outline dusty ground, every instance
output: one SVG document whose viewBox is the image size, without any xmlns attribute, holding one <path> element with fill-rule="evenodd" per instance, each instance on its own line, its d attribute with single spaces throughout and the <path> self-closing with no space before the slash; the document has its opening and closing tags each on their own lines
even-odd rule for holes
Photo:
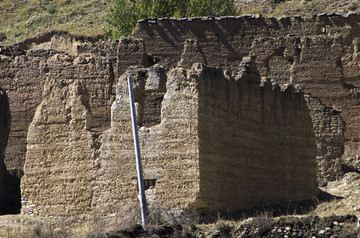
<svg viewBox="0 0 360 238">
<path fill-rule="evenodd" d="M 103 221 L 77 223 L 77 221 L 56 219 L 36 216 L 12 215 L 0 216 L 0 237 L 150 237 L 240 237 L 360 237 L 359 228 L 357 228 L 357 221 L 360 216 L 360 174 L 354 172 L 346 173 L 343 178 L 337 181 L 329 182 L 327 186 L 321 189 L 323 191 L 329 193 L 332 201 L 319 202 L 316 208 L 303 215 L 291 214 L 274 217 L 268 212 L 259 212 L 257 216 L 249 218 L 245 217 L 241 219 L 225 219 L 220 216 L 214 222 L 198 224 L 166 224 L 162 221 L 158 224 L 154 224 L 145 231 L 140 227 L 132 225 L 129 229 L 120 229 L 120 225 L 112 224 L 107 224 Z"/>
<path fill-rule="evenodd" d="M 345 174 L 344 178 L 340 180 L 331 182 L 324 188 L 322 190 L 332 195 L 338 196 L 340 198 L 330 202 L 326 202 L 319 204 L 315 211 L 313 213 L 319 216 L 344 215 L 348 214 L 352 214 L 358 217 L 360 216 L 360 174 L 354 172 L 350 172 Z"/>
</svg>

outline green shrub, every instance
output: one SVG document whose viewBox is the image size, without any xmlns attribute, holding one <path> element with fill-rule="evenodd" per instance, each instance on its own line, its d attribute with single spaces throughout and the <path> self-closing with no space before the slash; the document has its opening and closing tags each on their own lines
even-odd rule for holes
<svg viewBox="0 0 360 238">
<path fill-rule="evenodd" d="M 52 15 L 56 13 L 57 11 L 56 7 L 54 6 L 50 6 L 47 10 L 48 13 Z"/>
<path fill-rule="evenodd" d="M 107 15 L 107 21 L 110 27 L 108 37 L 112 39 L 116 39 L 122 36 L 129 36 L 135 27 L 138 20 L 147 18 L 164 17 L 179 17 L 177 18 L 185 17 L 208 16 L 224 16 L 235 15 L 234 0 L 113 0 Z"/>
</svg>

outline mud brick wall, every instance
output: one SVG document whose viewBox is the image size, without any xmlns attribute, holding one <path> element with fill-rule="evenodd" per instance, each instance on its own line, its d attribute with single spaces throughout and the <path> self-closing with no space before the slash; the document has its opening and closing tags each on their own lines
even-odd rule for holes
<svg viewBox="0 0 360 238">
<path fill-rule="evenodd" d="M 340 116 L 340 112 L 331 107 L 324 105 L 319 98 L 313 97 L 310 95 L 305 95 L 305 99 L 307 103 L 313 123 L 314 132 L 317 138 L 317 150 L 318 180 L 320 185 L 329 180 L 333 180 L 343 175 L 343 171 L 341 169 L 341 160 L 339 160 L 344 152 L 344 132 L 346 127 L 344 121 Z"/>
<path fill-rule="evenodd" d="M 228 209 L 233 210 L 272 205 L 285 201 L 291 201 L 311 199 L 317 192 L 316 169 L 316 138 L 313 130 L 311 117 L 303 94 L 295 91 L 293 87 L 283 88 L 268 81 L 259 86 L 259 78 L 250 77 L 246 74 L 233 77 L 225 76 L 217 69 L 205 69 L 199 75 L 199 131 L 200 145 L 199 149 L 200 185 L 200 196 L 204 206 L 209 209 L 226 211 Z"/>
<path fill-rule="evenodd" d="M 5 163 L 11 173 L 21 177 L 25 158 L 28 129 L 37 107 L 43 99 L 42 94 L 45 82 L 53 78 L 70 84 L 79 79 L 89 93 L 89 102 L 92 114 L 92 125 L 90 129 L 96 136 L 96 144 L 100 143 L 101 133 L 111 128 L 111 106 L 116 98 L 116 89 L 117 79 L 131 66 L 150 67 L 156 63 L 167 70 L 177 67 L 189 68 L 195 63 L 203 63 L 212 67 L 219 67 L 237 72 L 244 56 L 252 56 L 257 66 L 260 78 L 265 82 L 267 77 L 281 84 L 298 84 L 304 91 L 318 97 L 322 103 L 333 107 L 331 112 L 327 109 L 317 111 L 321 114 L 332 116 L 332 112 L 341 112 L 337 117 L 339 122 L 336 129 L 328 131 L 315 128 L 318 146 L 318 158 L 325 158 L 325 161 L 319 162 L 321 172 L 324 165 L 326 169 L 320 173 L 321 177 L 333 178 L 335 169 L 341 157 L 358 155 L 360 142 L 358 114 L 359 86 L 358 80 L 360 76 L 358 58 L 360 32 L 359 27 L 360 16 L 356 14 L 345 16 L 333 15 L 320 15 L 304 19 L 299 17 L 267 18 L 248 16 L 217 18 L 153 19 L 140 21 L 132 38 L 125 38 L 112 42 L 105 42 L 96 37 L 92 38 L 73 36 L 62 32 L 47 34 L 23 42 L 13 47 L 0 47 L 0 85 L 8 92 L 12 118 L 12 124 L 7 148 L 5 154 Z M 166 85 L 160 90 L 148 90 L 144 84 L 138 97 L 140 120 L 146 126 L 156 127 L 159 120 L 159 103 L 163 94 L 167 91 Z M 317 116 L 313 117 L 313 124 L 318 123 Z M 340 115 L 344 120 L 346 131 L 340 120 Z M 150 100 L 153 94 L 157 94 L 156 100 Z M 152 118 L 153 110 L 157 115 Z"/>
<path fill-rule="evenodd" d="M 117 81 L 116 98 L 112 106 L 112 115 L 111 128 L 102 132 L 97 132 L 89 130 L 92 119 L 89 97 L 83 83 L 79 80 L 72 82 L 49 78 L 45 86 L 44 97 L 29 128 L 27 155 L 25 166 L 25 174 L 21 181 L 22 197 L 24 201 L 23 213 L 62 216 L 77 216 L 83 220 L 90 214 L 105 214 L 117 213 L 130 206 L 137 206 L 137 184 L 128 93 L 126 79 L 127 73 Z M 147 192 L 149 205 L 181 209 L 195 202 L 199 186 L 198 163 L 197 109 L 195 89 L 196 84 L 183 81 L 185 70 L 179 69 L 170 73 L 166 88 L 166 94 L 162 102 L 161 123 L 148 127 L 141 127 L 139 131 L 145 178 L 156 178 L 156 187 Z M 141 97 L 145 91 L 164 91 L 167 76 L 159 75 L 158 80 L 145 70 L 133 71 L 134 83 L 137 103 L 141 105 Z M 65 99 L 65 104 L 60 103 Z"/>
<path fill-rule="evenodd" d="M 36 108 L 41 103 L 44 83 L 48 78 L 52 78 L 71 82 L 78 79 L 85 82 L 90 94 L 90 102 L 92 109 L 93 119 L 92 130 L 101 131 L 110 127 L 110 108 L 114 99 L 115 91 L 113 87 L 115 78 L 118 78 L 118 74 L 124 72 L 127 67 L 131 65 L 142 65 L 143 60 L 147 60 L 147 56 L 142 52 L 138 50 L 141 48 L 141 40 L 130 40 L 118 42 L 98 42 L 94 43 L 88 42 L 76 47 L 79 54 L 73 55 L 50 49 L 33 49 L 25 51 L 19 48 L 13 47 L 1 47 L 0 56 L 0 85 L 8 92 L 12 117 L 12 122 L 8 145 L 5 154 L 5 162 L 9 171 L 21 178 L 23 174 L 23 166 L 25 159 L 28 128 L 34 116 Z"/>
<path fill-rule="evenodd" d="M 144 177 L 155 181 L 154 186 L 146 191 L 149 206 L 170 209 L 196 208 L 207 211 L 234 211 L 262 205 L 273 205 L 282 201 L 310 199 L 317 194 L 316 137 L 314 133 L 311 117 L 303 94 L 290 87 L 281 89 L 269 81 L 261 83 L 259 76 L 244 63 L 241 71 L 231 75 L 225 71 L 200 64 L 195 64 L 189 68 L 178 67 L 167 72 L 156 65 L 149 68 L 130 68 L 117 82 L 115 100 L 111 108 L 111 127 L 99 133 L 91 130 L 91 106 L 85 83 L 78 80 L 71 82 L 55 79 L 48 79 L 44 88 L 44 96 L 29 129 L 25 174 L 21 182 L 22 198 L 26 203 L 22 212 L 44 215 L 66 216 L 71 215 L 84 219 L 91 214 L 103 215 L 120 214 L 130 206 L 137 206 L 137 184 L 128 91 L 126 79 L 129 74 L 133 77 L 136 106 L 140 123 L 146 116 L 145 112 L 159 106 L 160 94 L 165 93 L 160 104 L 160 121 L 156 124 L 140 126 L 139 131 Z M 147 105 L 148 92 L 158 99 Z"/>
<path fill-rule="evenodd" d="M 40 103 L 43 85 L 47 70 L 45 63 L 47 60 L 54 52 L 49 50 L 45 51 L 30 51 L 26 53 L 21 50 L 17 52 L 14 50 L 11 55 L 0 55 L 0 63 L 1 67 L 0 74 L 1 82 L 0 80 L 1 87 L 5 89 L 8 94 L 11 112 L 12 121 L 8 144 L 5 153 L 5 161 L 7 168 L 11 173 L 21 177 L 23 173 L 22 169 L 26 153 L 26 143 L 27 129 L 32 119 L 37 106 Z M 4 52 L 4 48 L 2 48 L 2 52 Z"/>
<path fill-rule="evenodd" d="M 359 112 L 357 108 L 358 90 L 357 80 L 360 76 L 358 68 L 359 28 L 360 15 L 352 14 L 345 16 L 334 14 L 322 14 L 310 18 L 292 17 L 270 18 L 247 16 L 218 18 L 150 19 L 139 22 L 134 36 L 143 39 L 147 53 L 159 57 L 162 64 L 171 67 L 177 64 L 183 52 L 211 66 L 221 67 L 236 70 L 243 56 L 255 56 L 261 77 L 268 77 L 280 83 L 302 84 L 304 91 L 320 98 L 322 102 L 339 110 L 346 123 L 344 156 L 351 156 L 359 153 L 359 123 L 356 116 Z M 186 48 L 187 42 L 196 42 L 190 51 L 198 53 L 190 53 Z M 186 60 L 193 62 L 190 57 Z"/>
<path fill-rule="evenodd" d="M 141 152 L 145 179 L 156 179 L 155 187 L 146 191 L 147 199 L 150 206 L 177 209 L 184 208 L 195 202 L 199 188 L 198 158 L 197 109 L 197 95 L 193 93 L 196 87 L 195 83 L 190 80 L 184 80 L 184 76 L 187 72 L 182 69 L 176 69 L 169 73 L 167 77 L 159 75 L 157 80 L 150 77 L 152 69 L 138 72 L 130 71 L 120 78 L 117 85 L 117 98 L 112 107 L 113 116 L 111 129 L 105 132 L 102 136 L 99 158 L 98 160 L 102 165 L 97 172 L 94 199 L 98 212 L 119 212 L 127 206 L 138 204 L 137 195 L 137 182 L 130 116 L 130 110 L 126 78 L 127 74 L 133 76 L 138 112 L 143 105 L 142 96 L 144 91 L 153 90 L 164 91 L 166 85 L 166 92 L 161 103 L 161 120 L 159 124 L 148 127 L 144 124 L 139 130 Z M 101 185 L 106 183 L 112 190 Z M 118 178 L 109 181 L 109 176 Z M 109 204 L 108 208 L 103 206 Z M 144 108 L 147 110 L 152 108 Z"/>
<path fill-rule="evenodd" d="M 27 156 L 24 167 L 24 175 L 21 181 L 21 192 L 23 203 L 22 209 L 24 213 L 35 214 L 49 214 L 63 216 L 68 216 L 90 212 L 91 205 L 92 191 L 91 186 L 93 178 L 91 172 L 93 167 L 95 142 L 91 139 L 97 135 L 89 131 L 92 119 L 89 104 L 89 94 L 79 79 L 69 83 L 69 80 L 50 79 L 45 82 L 42 102 L 37 108 L 34 118 L 29 127 L 28 135 Z"/>
</svg>

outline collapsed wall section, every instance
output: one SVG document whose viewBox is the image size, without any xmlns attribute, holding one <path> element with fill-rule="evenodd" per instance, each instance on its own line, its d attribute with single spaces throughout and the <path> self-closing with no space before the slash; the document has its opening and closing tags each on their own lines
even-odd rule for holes
<svg viewBox="0 0 360 238">
<path fill-rule="evenodd" d="M 199 131 L 200 145 L 199 149 L 200 159 L 200 200 L 204 209 L 228 211 L 236 211 L 240 209 L 247 209 L 258 206 L 268 206 L 277 204 L 284 201 L 294 201 L 310 199 L 317 195 L 316 138 L 314 134 L 311 117 L 303 93 L 295 91 L 293 87 L 283 88 L 268 81 L 260 86 L 259 77 L 249 77 L 249 73 L 244 73 L 234 76 L 224 74 L 222 70 L 196 64 L 199 87 Z"/>
</svg>

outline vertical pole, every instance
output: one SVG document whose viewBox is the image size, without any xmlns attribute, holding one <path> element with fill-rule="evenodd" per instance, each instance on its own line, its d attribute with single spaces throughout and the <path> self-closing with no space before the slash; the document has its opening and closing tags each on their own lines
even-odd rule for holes
<svg viewBox="0 0 360 238">
<path fill-rule="evenodd" d="M 146 202 L 144 184 L 142 167 L 141 160 L 139 142 L 137 127 L 136 116 L 135 106 L 132 81 L 130 75 L 127 79 L 129 92 L 130 102 L 130 106 L 132 121 L 132 125 L 134 141 L 136 160 L 137 173 L 138 181 L 138 185 L 139 193 L 138 197 L 140 201 L 141 215 L 141 219 L 143 228 L 146 224 L 145 220 L 146 216 Z"/>
</svg>

